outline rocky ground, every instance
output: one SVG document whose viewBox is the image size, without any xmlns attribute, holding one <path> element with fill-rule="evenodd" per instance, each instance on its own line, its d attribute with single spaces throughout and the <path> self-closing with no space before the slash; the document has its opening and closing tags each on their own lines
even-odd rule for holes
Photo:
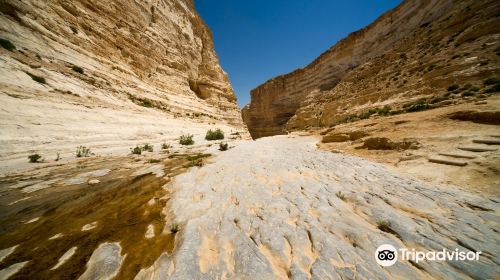
<svg viewBox="0 0 500 280">
<path fill-rule="evenodd" d="M 496 195 L 483 196 L 462 191 L 451 185 L 427 183 L 358 157 L 319 150 L 316 146 L 319 138 L 290 135 L 230 143 L 233 148 L 223 152 L 217 151 L 217 145 L 201 145 L 190 150 L 174 147 L 167 153 L 155 152 L 140 156 L 127 156 L 115 158 L 90 158 L 61 166 L 50 166 L 2 178 L 0 278 L 21 279 L 36 275 L 91 279 L 131 278 L 144 279 L 235 279 L 297 279 L 412 278 L 487 279 L 499 276 L 498 215 L 500 198 Z M 478 262 L 399 262 L 388 268 L 377 266 L 374 257 L 375 248 L 384 243 L 426 250 L 448 248 L 483 252 Z M 198 150 L 215 155 L 208 158 L 197 154 Z"/>
<path fill-rule="evenodd" d="M 313 131 L 313 135 L 322 134 L 323 143 L 318 144 L 319 148 L 334 152 L 355 155 L 381 163 L 398 172 L 411 175 L 428 182 L 452 185 L 466 191 L 498 196 L 500 185 L 500 152 L 499 148 L 500 138 L 499 126 L 500 122 L 500 96 L 492 96 L 481 100 L 471 99 L 467 102 L 419 112 L 401 114 L 392 116 L 377 116 L 351 123 L 342 124 L 325 130 Z M 483 140 L 490 141 L 489 144 L 479 143 Z M 443 160 L 447 162 L 436 163 L 435 160 Z M 466 148 L 481 148 L 474 151 Z"/>
</svg>

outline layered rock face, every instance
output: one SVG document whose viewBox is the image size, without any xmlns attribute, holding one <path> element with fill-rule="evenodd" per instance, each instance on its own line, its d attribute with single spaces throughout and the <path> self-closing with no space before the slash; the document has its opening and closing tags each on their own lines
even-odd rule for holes
<svg viewBox="0 0 500 280">
<path fill-rule="evenodd" d="M 470 87 L 479 86 L 484 78 L 498 73 L 498 28 L 500 21 L 497 15 L 500 6 L 494 1 L 424 1 L 408 0 L 383 15 L 367 27 L 351 34 L 339 42 L 306 67 L 285 75 L 274 78 L 251 91 L 251 103 L 245 107 L 242 113 L 243 118 L 254 138 L 285 133 L 290 130 L 294 130 L 320 126 L 330 126 L 347 117 L 377 107 L 389 105 L 396 109 L 413 100 L 428 97 L 434 97 L 446 94 L 448 86 L 453 83 L 466 84 Z"/>
<path fill-rule="evenodd" d="M 178 137 L 180 132 L 189 131 L 190 127 L 206 128 L 210 123 L 220 125 L 227 130 L 245 130 L 233 91 L 225 73 L 219 65 L 213 46 L 211 33 L 197 13 L 192 0 L 160 1 L 40 1 L 34 0 L 12 1 L 0 1 L 0 37 L 5 47 L 0 49 L 0 101 L 3 105 L 1 115 L 1 152 L 3 157 L 24 152 L 29 145 L 33 150 L 67 145 L 73 147 L 78 141 L 104 147 L 113 146 L 124 142 L 170 135 Z"/>
</svg>

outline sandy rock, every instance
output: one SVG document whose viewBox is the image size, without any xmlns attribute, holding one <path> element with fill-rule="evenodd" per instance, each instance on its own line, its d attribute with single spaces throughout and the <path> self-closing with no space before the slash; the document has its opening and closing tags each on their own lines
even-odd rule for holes
<svg viewBox="0 0 500 280">
<path fill-rule="evenodd" d="M 94 185 L 100 183 L 100 180 L 96 179 L 92 179 L 87 182 L 89 185 Z"/>
<path fill-rule="evenodd" d="M 390 279 L 397 277 L 404 279 L 428 279 L 430 274 L 436 278 L 495 278 L 500 249 L 498 242 L 491 242 L 497 239 L 498 202 L 441 186 L 429 184 L 394 173 L 383 166 L 359 158 L 316 150 L 313 138 L 290 138 L 278 136 L 245 143 L 217 156 L 213 163 L 177 176 L 172 183 L 173 196 L 169 202 L 169 207 L 182 227 L 177 248 L 171 257 L 163 253 L 151 267 L 141 270 L 136 279 L 177 279 L 210 279 L 217 278 L 240 279 Z M 389 269 L 377 265 L 373 254 L 378 246 L 386 243 L 399 247 L 413 246 L 423 250 L 450 248 L 481 251 L 490 257 L 482 257 L 478 263 L 440 262 L 421 262 L 417 267 L 406 261 L 400 261 Z M 388 225 L 382 231 L 377 225 L 384 220 Z"/>
</svg>

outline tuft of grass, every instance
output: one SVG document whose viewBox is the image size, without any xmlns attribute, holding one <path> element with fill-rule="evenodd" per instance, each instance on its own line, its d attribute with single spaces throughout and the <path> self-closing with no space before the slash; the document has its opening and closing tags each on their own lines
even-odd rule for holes
<svg viewBox="0 0 500 280">
<path fill-rule="evenodd" d="M 484 93 L 491 93 L 500 92 L 500 84 L 497 84 L 485 90 L 484 89 Z"/>
<path fill-rule="evenodd" d="M 483 81 L 483 84 L 486 85 L 492 85 L 500 83 L 500 79 L 499 79 L 495 77 L 490 77 L 492 78 L 489 78 Z"/>
<path fill-rule="evenodd" d="M 220 143 L 219 145 L 219 149 L 220 151 L 224 151 L 228 150 L 228 144 L 226 143 Z"/>
<path fill-rule="evenodd" d="M 46 79 L 43 77 L 32 74 L 28 72 L 25 73 L 28 75 L 35 81 L 42 84 L 46 84 Z"/>
<path fill-rule="evenodd" d="M 91 150 L 85 146 L 78 146 L 76 150 L 76 157 L 87 157 L 91 155 Z"/>
<path fill-rule="evenodd" d="M 334 194 L 340 199 L 344 201 L 346 200 L 345 195 L 341 193 L 343 192 L 339 191 Z"/>
<path fill-rule="evenodd" d="M 390 232 L 394 232 L 393 231 L 391 227 L 391 223 L 388 221 L 378 221 L 377 224 L 377 228 L 382 231 L 390 233 Z"/>
<path fill-rule="evenodd" d="M 174 234 L 178 232 L 180 229 L 179 225 L 176 223 L 172 223 L 170 227 L 170 232 Z"/>
<path fill-rule="evenodd" d="M 220 129 L 213 130 L 209 129 L 206 134 L 205 140 L 220 140 L 224 139 L 224 134 L 222 130 Z"/>
<path fill-rule="evenodd" d="M 162 143 L 161 148 L 162 150 L 166 150 L 172 147 L 171 146 L 171 145 L 166 143 Z"/>
<path fill-rule="evenodd" d="M 39 161 L 42 157 L 38 154 L 31 154 L 33 155 L 29 155 L 28 158 L 30 163 L 35 163 L 39 162 Z"/>
<path fill-rule="evenodd" d="M 131 148 L 131 153 L 134 154 L 141 155 L 142 151 L 142 148 L 139 146 L 135 146 L 137 147 Z"/>
<path fill-rule="evenodd" d="M 406 110 L 408 112 L 415 112 L 425 110 L 429 108 L 429 104 L 427 103 L 421 102 L 417 102 L 419 103 L 410 104 Z"/>
<path fill-rule="evenodd" d="M 72 70 L 78 73 L 83 74 L 84 74 L 84 72 L 83 68 L 82 68 L 78 66 L 74 65 L 73 67 L 72 65 Z"/>
<path fill-rule="evenodd" d="M 184 135 L 180 136 L 179 140 L 179 144 L 184 145 L 192 145 L 194 144 L 193 135 L 192 135 L 186 134 L 188 135 Z"/>
<path fill-rule="evenodd" d="M 448 86 L 447 90 L 451 92 L 452 91 L 459 89 L 459 85 L 457 84 L 453 84 L 449 86 Z"/>
<path fill-rule="evenodd" d="M 147 143 L 143 145 L 141 149 L 142 149 L 142 151 L 154 152 L 153 151 L 153 145 Z"/>
<path fill-rule="evenodd" d="M 12 52 L 13 51 L 16 49 L 14 45 L 10 41 L 6 39 L 0 38 L 0 46 L 7 50 Z"/>
</svg>

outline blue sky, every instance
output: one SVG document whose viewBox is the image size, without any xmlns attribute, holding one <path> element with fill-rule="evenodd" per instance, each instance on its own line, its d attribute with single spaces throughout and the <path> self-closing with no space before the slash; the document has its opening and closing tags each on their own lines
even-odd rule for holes
<svg viewBox="0 0 500 280">
<path fill-rule="evenodd" d="M 227 73 L 237 96 L 239 107 L 243 106 L 250 102 L 250 90 L 276 76 L 290 72 L 297 68 L 305 66 L 339 40 L 351 33 L 366 26 L 386 11 L 398 5 L 400 0 L 292 0 L 195 0 L 196 8 L 213 33 L 215 48 L 222 66 Z"/>
</svg>

